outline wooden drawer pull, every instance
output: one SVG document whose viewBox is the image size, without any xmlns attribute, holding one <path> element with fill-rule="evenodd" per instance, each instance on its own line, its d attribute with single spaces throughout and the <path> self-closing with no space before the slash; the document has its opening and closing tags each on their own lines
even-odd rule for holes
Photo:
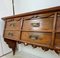
<svg viewBox="0 0 60 58">
<path fill-rule="evenodd" d="M 36 40 L 40 37 L 37 35 L 30 35 L 29 38 L 35 40 Z"/>
<path fill-rule="evenodd" d="M 12 35 L 14 34 L 9 32 L 8 35 L 10 36 L 14 36 Z"/>
<path fill-rule="evenodd" d="M 40 23 L 32 23 L 30 24 L 34 27 L 39 27 L 40 25 Z"/>
<path fill-rule="evenodd" d="M 12 23 L 9 25 L 15 27 L 16 24 L 14 23 Z"/>
</svg>

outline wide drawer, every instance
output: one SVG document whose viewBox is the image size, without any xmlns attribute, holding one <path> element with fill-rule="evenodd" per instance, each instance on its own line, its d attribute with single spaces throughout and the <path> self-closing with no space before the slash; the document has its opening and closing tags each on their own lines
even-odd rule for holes
<svg viewBox="0 0 60 58">
<path fill-rule="evenodd" d="M 16 18 L 14 19 L 15 20 L 11 19 L 6 22 L 6 30 L 20 30 L 21 28 L 21 20 L 17 20 L 21 18 Z"/>
<path fill-rule="evenodd" d="M 4 39 L 5 38 L 13 40 L 19 40 L 20 38 L 20 31 L 5 31 L 4 35 Z"/>
<path fill-rule="evenodd" d="M 22 32 L 21 40 L 32 43 L 41 44 L 46 45 L 50 45 L 52 37 L 52 34 L 50 33 L 45 33 L 33 32 Z"/>
<path fill-rule="evenodd" d="M 32 18 L 34 19 L 29 20 L 31 19 L 27 20 L 24 20 L 23 27 L 23 29 L 21 30 L 26 31 L 48 31 L 46 32 L 51 31 L 52 31 L 53 27 L 53 20 L 55 19 L 51 18 L 42 18 L 40 19 L 36 18 Z"/>
</svg>

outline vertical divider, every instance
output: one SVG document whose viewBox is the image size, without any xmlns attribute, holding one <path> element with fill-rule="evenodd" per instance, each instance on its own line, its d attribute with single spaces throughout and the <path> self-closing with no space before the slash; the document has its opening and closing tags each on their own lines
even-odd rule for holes
<svg viewBox="0 0 60 58">
<path fill-rule="evenodd" d="M 24 18 L 22 18 L 21 21 L 21 25 L 20 36 L 20 41 L 21 39 L 22 31 L 24 20 Z"/>
<path fill-rule="evenodd" d="M 54 16 L 53 27 L 52 38 L 52 44 L 51 42 L 52 46 L 53 47 L 54 47 L 55 41 L 55 33 L 56 29 L 57 17 L 57 12 L 55 12 Z"/>
</svg>

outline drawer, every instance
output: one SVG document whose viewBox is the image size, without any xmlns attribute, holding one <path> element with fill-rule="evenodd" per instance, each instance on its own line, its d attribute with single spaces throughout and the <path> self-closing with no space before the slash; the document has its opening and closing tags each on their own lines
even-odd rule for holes
<svg viewBox="0 0 60 58">
<path fill-rule="evenodd" d="M 60 33 L 56 33 L 55 42 L 55 46 L 56 48 L 60 47 Z"/>
<path fill-rule="evenodd" d="M 52 37 L 52 34 L 50 33 L 44 33 L 32 32 L 22 32 L 21 40 L 32 43 L 41 44 L 46 45 L 50 45 Z"/>
<path fill-rule="evenodd" d="M 57 18 L 56 30 L 56 32 L 60 32 L 60 14 Z"/>
<path fill-rule="evenodd" d="M 23 27 L 22 31 L 52 31 L 53 27 L 53 18 L 42 18 L 40 19 L 34 18 L 30 20 L 24 20 Z"/>
<path fill-rule="evenodd" d="M 7 38 L 13 40 L 19 40 L 20 38 L 20 31 L 5 31 L 4 36 L 4 38 Z"/>
<path fill-rule="evenodd" d="M 15 20 L 11 19 L 13 20 L 8 20 L 6 24 L 6 30 L 20 30 L 21 28 L 21 20 L 17 20 L 17 18 L 13 19 Z"/>
</svg>

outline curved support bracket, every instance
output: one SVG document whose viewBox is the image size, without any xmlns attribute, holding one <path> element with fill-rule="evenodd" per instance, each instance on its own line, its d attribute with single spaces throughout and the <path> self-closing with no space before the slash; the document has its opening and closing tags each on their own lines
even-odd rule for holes
<svg viewBox="0 0 60 58">
<path fill-rule="evenodd" d="M 11 48 L 13 52 L 13 55 L 15 55 L 16 47 L 17 49 L 16 42 L 16 41 L 11 40 L 4 38 L 4 41 L 8 44 L 9 48 Z"/>
</svg>

